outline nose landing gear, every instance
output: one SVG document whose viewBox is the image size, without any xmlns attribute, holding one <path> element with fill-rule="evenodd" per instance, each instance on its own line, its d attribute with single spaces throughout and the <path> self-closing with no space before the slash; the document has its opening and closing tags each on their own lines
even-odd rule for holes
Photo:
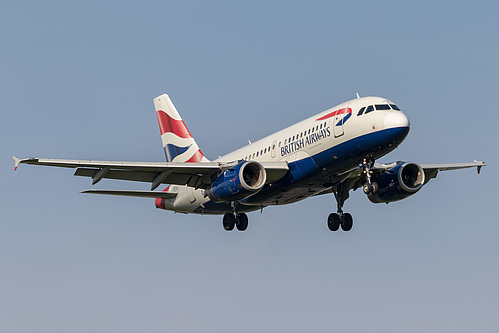
<svg viewBox="0 0 499 333">
<path fill-rule="evenodd" d="M 371 169 L 374 165 L 374 160 L 369 159 L 364 159 L 361 164 L 362 168 L 363 168 L 363 172 L 365 175 L 366 181 L 363 185 L 363 190 L 365 194 L 371 194 L 369 193 L 376 194 L 378 191 L 379 187 L 377 183 L 372 181 L 371 176 L 372 173 Z"/>
</svg>

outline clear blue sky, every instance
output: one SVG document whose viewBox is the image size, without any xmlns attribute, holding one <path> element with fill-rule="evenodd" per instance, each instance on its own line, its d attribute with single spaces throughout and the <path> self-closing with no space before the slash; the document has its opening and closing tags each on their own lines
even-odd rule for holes
<svg viewBox="0 0 499 333">
<path fill-rule="evenodd" d="M 499 45 L 497 41 L 499 4 L 495 1 L 304 1 L 142 1 L 136 4 L 119 1 L 4 1 L 0 13 L 1 196 L 0 201 L 0 331 L 5 332 L 261 332 L 277 331 L 346 332 L 496 332 L 499 326 L 497 190 L 491 180 L 497 172 Z M 399 203 L 372 205 L 360 191 L 353 192 L 345 207 L 356 219 L 351 233 L 327 231 L 326 218 L 336 205 L 332 195 L 249 214 L 250 224 L 246 233 L 223 231 L 220 217 L 175 214 L 154 209 L 154 200 L 83 195 L 78 192 L 91 187 L 89 179 L 73 177 L 73 170 L 23 166 L 15 173 L 10 156 L 145 161 L 164 160 L 152 98 L 168 92 L 207 157 L 214 158 L 342 102 L 360 95 L 384 96 L 396 102 L 410 118 L 412 129 L 404 144 L 381 161 L 403 160 L 427 163 L 485 160 L 488 165 L 479 177 L 474 170 L 444 172 L 414 196 Z M 96 188 L 147 189 L 149 185 L 103 180 Z"/>
</svg>

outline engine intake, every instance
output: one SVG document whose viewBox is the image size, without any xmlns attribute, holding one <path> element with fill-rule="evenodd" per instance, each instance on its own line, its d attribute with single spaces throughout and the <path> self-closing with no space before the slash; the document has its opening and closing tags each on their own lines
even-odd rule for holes
<svg viewBox="0 0 499 333">
<path fill-rule="evenodd" d="M 413 163 L 402 163 L 386 171 L 378 177 L 377 181 L 378 185 L 378 190 L 375 194 L 371 193 L 368 196 L 371 202 L 375 203 L 392 202 L 404 199 L 418 192 L 424 184 L 425 180 L 425 175 L 424 171 L 420 165 Z"/>
<path fill-rule="evenodd" d="M 255 194 L 262 189 L 266 181 L 266 172 L 264 167 L 259 163 L 255 161 L 245 161 L 229 169 L 219 176 L 207 190 L 207 193 L 211 201 L 216 202 L 237 201 L 248 197 Z"/>
</svg>

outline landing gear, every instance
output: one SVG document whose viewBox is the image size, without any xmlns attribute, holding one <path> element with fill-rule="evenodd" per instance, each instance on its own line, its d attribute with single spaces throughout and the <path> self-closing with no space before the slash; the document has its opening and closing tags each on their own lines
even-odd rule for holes
<svg viewBox="0 0 499 333">
<path fill-rule="evenodd" d="M 349 196 L 350 184 L 347 182 L 343 182 L 336 186 L 333 191 L 337 202 L 337 213 L 331 213 L 328 217 L 328 222 L 327 220 L 329 230 L 334 231 L 338 231 L 341 225 L 341 229 L 345 231 L 350 231 L 353 226 L 353 219 L 350 213 L 344 213 L 342 209 L 344 202 Z"/>
<path fill-rule="evenodd" d="M 247 229 L 248 225 L 248 218 L 246 214 L 242 213 L 238 214 L 232 213 L 226 213 L 223 217 L 223 226 L 226 231 L 231 231 L 234 229 L 235 225 L 239 231 L 244 231 Z"/>
<path fill-rule="evenodd" d="M 353 225 L 353 219 L 351 215 L 352 214 L 346 213 L 341 214 L 335 213 L 331 213 L 328 218 L 328 226 L 329 230 L 334 231 L 338 231 L 340 226 L 343 231 L 349 231 L 352 229 Z"/>
<path fill-rule="evenodd" d="M 340 227 L 344 231 L 350 231 L 353 226 L 353 219 L 350 213 L 344 213 L 342 209 L 345 201 L 349 196 L 349 192 L 354 186 L 357 179 L 346 179 L 346 180 L 333 187 L 333 191 L 337 204 L 337 212 L 329 214 L 327 222 L 329 230 L 334 231 L 338 231 Z"/>
<path fill-rule="evenodd" d="M 378 191 L 379 187 L 377 183 L 372 181 L 371 176 L 372 172 L 371 169 L 374 165 L 374 160 L 366 159 L 364 159 L 361 164 L 364 173 L 366 178 L 366 182 L 363 185 L 363 190 L 365 194 L 371 194 L 369 193 L 376 194 Z"/>
<path fill-rule="evenodd" d="M 367 182 L 363 184 L 363 190 L 365 194 L 371 194 L 369 193 L 376 194 L 377 192 L 379 187 L 377 183 L 375 182 L 373 182 L 370 184 Z"/>
</svg>

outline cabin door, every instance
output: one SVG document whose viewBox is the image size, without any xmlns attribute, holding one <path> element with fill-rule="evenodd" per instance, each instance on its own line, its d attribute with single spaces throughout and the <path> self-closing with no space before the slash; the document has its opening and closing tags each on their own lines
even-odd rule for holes
<svg viewBox="0 0 499 333">
<path fill-rule="evenodd" d="M 336 114 L 332 119 L 332 123 L 331 125 L 333 128 L 333 132 L 335 137 L 339 137 L 343 135 L 344 135 L 344 129 L 343 125 L 345 116 L 345 112 L 344 112 Z M 349 104 L 343 108 L 337 111 L 345 110 L 349 109 L 348 108 Z"/>
</svg>

